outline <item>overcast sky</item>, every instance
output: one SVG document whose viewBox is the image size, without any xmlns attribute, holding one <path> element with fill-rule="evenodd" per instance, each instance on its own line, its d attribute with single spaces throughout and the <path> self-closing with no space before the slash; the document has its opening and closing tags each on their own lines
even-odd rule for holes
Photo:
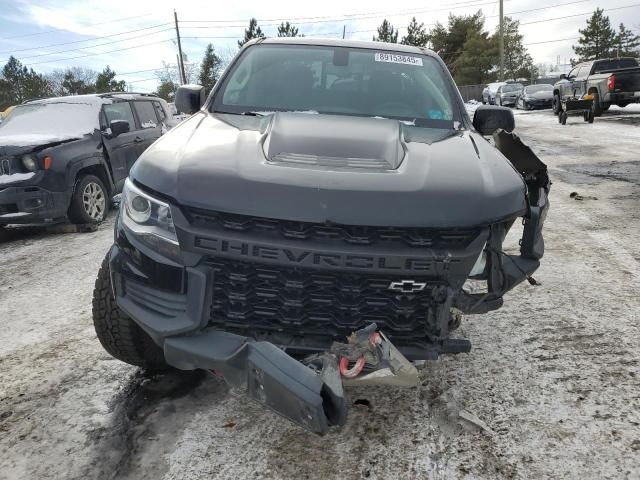
<svg viewBox="0 0 640 480">
<path fill-rule="evenodd" d="M 183 49 L 189 61 L 200 62 L 206 43 L 212 42 L 217 51 L 225 55 L 232 55 L 249 19 L 256 16 L 266 36 L 274 36 L 280 20 L 290 20 L 307 36 L 342 37 L 343 26 L 349 39 L 371 40 L 379 23 L 386 18 L 404 34 L 412 15 L 429 27 L 438 21 L 446 22 L 449 12 L 460 15 L 482 10 L 486 19 L 486 30 L 493 31 L 498 23 L 499 1 L 486 0 L 406 0 L 397 3 L 386 0 L 351 1 L 347 0 L 297 1 L 274 0 L 264 1 L 251 0 L 237 1 L 191 0 L 176 1 L 158 0 L 50 0 L 46 1 L 0 0 L 0 58 L 4 64 L 11 53 L 38 72 L 48 72 L 57 68 L 78 66 L 101 70 L 108 64 L 138 91 L 153 91 L 157 84 L 153 71 L 139 72 L 162 67 L 162 61 L 175 64 L 177 51 L 173 21 L 174 7 L 179 15 Z M 536 63 L 566 63 L 573 54 L 571 47 L 589 15 L 597 7 L 604 8 L 616 27 L 621 21 L 635 32 L 640 34 L 640 0 L 504 0 L 505 14 L 521 21 L 525 42 Z"/>
</svg>

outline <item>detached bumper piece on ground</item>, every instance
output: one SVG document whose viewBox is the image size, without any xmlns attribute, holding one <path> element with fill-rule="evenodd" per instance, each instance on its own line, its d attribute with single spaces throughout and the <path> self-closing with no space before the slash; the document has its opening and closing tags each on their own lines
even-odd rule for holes
<svg viewBox="0 0 640 480">
<path fill-rule="evenodd" d="M 184 370 L 209 369 L 222 376 L 232 387 L 245 390 L 248 396 L 298 425 L 317 434 L 326 434 L 330 426 L 344 425 L 347 415 L 347 404 L 343 390 L 343 381 L 387 384 L 399 386 L 411 386 L 417 383 L 417 371 L 413 364 L 406 360 L 384 335 L 376 331 L 376 325 L 372 324 L 366 328 L 354 333 L 345 344 L 336 343 L 329 351 L 298 361 L 269 342 L 259 341 L 221 331 L 211 331 L 195 337 L 179 337 L 166 339 L 164 346 L 165 358 L 169 364 Z"/>
</svg>

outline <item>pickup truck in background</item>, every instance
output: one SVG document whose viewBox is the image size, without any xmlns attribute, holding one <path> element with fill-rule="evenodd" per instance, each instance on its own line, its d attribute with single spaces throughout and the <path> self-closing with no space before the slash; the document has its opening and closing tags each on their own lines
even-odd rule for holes
<svg viewBox="0 0 640 480">
<path fill-rule="evenodd" d="M 553 112 L 558 115 L 561 100 L 574 96 L 580 97 L 586 94 L 592 94 L 594 98 L 593 107 L 594 116 L 599 116 L 613 104 L 621 107 L 640 102 L 640 66 L 636 58 L 619 58 L 615 59 L 603 59 L 584 62 L 577 65 L 566 76 L 562 75 L 560 80 L 554 86 Z"/>
</svg>

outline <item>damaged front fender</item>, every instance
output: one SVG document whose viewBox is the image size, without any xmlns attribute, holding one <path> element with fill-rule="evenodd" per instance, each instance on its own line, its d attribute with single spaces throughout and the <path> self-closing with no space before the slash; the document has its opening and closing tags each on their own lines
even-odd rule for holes
<svg viewBox="0 0 640 480">
<path fill-rule="evenodd" d="M 493 136 L 495 146 L 514 166 L 524 179 L 527 186 L 529 212 L 524 219 L 524 228 L 520 251 L 523 258 L 539 260 L 544 255 L 544 242 L 542 234 L 542 229 L 549 206 L 548 196 L 551 184 L 549 179 L 547 167 L 519 137 L 513 133 L 509 133 L 499 129 Z"/>
</svg>

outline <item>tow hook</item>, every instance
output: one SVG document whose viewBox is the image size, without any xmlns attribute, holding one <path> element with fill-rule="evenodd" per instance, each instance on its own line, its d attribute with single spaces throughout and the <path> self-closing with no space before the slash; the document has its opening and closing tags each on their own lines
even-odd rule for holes
<svg viewBox="0 0 640 480">
<path fill-rule="evenodd" d="M 404 357 L 384 334 L 378 331 L 376 324 L 372 323 L 365 328 L 352 333 L 348 338 L 346 344 L 340 343 L 334 343 L 329 353 L 339 359 L 338 369 L 345 385 L 356 384 L 383 384 L 399 386 L 415 386 L 418 382 L 418 373 L 416 367 Z M 349 367 L 353 362 L 353 367 Z"/>
</svg>

